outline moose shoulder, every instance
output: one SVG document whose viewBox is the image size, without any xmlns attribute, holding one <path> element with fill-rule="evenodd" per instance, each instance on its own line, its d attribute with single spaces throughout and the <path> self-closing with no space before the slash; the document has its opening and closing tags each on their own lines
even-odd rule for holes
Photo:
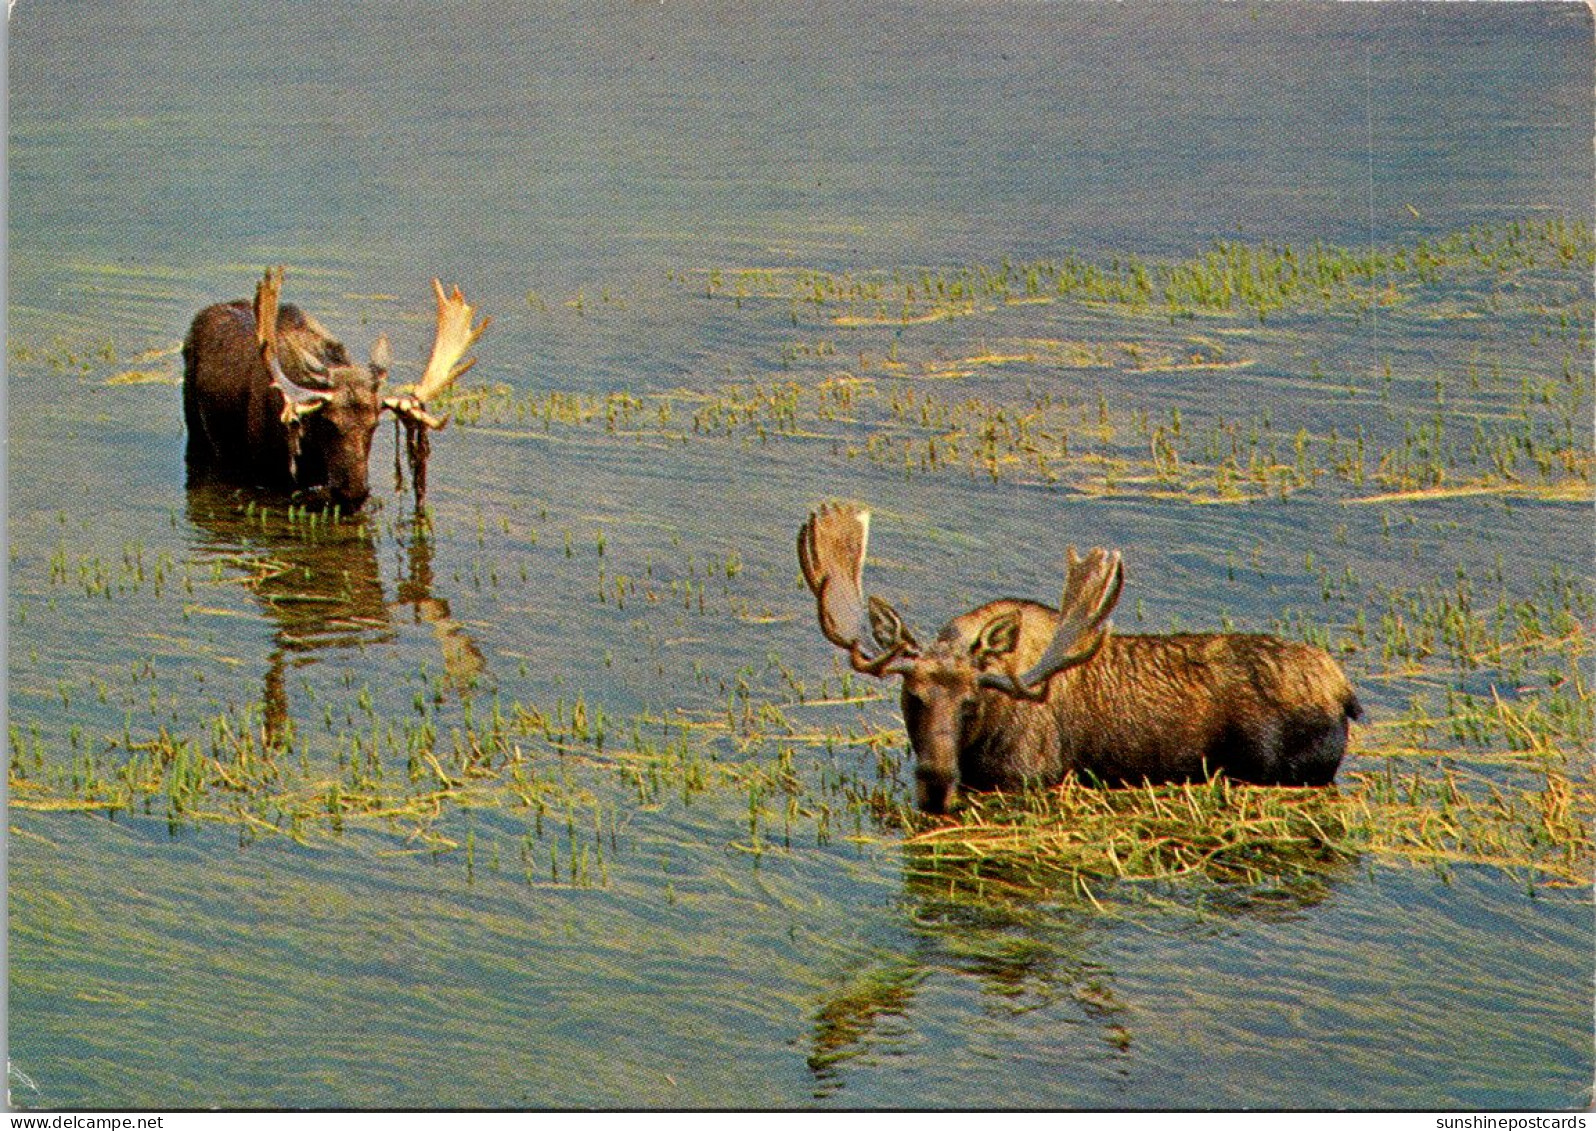
<svg viewBox="0 0 1596 1131">
<path fill-rule="evenodd" d="M 368 364 L 352 364 L 344 346 L 296 306 L 279 304 L 282 271 L 268 271 L 251 303 L 243 300 L 209 306 L 196 316 L 184 344 L 184 415 L 188 433 L 186 460 L 191 482 L 223 482 L 329 502 L 352 512 L 369 496 L 368 469 L 372 437 L 382 412 L 390 411 L 415 434 L 442 427 L 445 422 L 427 411 L 427 403 L 471 366 L 465 355 L 489 323 L 472 324 L 474 313 L 457 289 L 447 297 L 437 279 L 433 283 L 438 305 L 437 331 L 428 365 L 419 384 L 385 395 L 383 386 L 391 363 L 386 338 L 377 339 Z"/>
<path fill-rule="evenodd" d="M 953 619 L 930 644 L 920 645 L 887 602 L 863 594 L 862 573 L 870 512 L 855 507 L 823 507 L 811 516 L 798 535 L 799 558 L 806 582 L 816 598 L 820 628 L 832 643 L 847 650 L 854 668 L 880 678 L 901 677 L 903 718 L 917 759 L 917 802 L 930 813 L 948 809 L 960 785 L 972 790 L 1008 790 L 1057 784 L 1071 772 L 1109 784 L 1197 780 L 1214 773 L 1257 784 L 1320 785 L 1331 782 L 1347 747 L 1348 722 L 1362 713 L 1342 669 L 1322 649 L 1258 634 L 1115 635 L 1108 619 L 1124 585 L 1121 555 L 1096 548 L 1080 559 L 1071 548 L 1061 608 L 1020 600 L 997 600 Z"/>
</svg>

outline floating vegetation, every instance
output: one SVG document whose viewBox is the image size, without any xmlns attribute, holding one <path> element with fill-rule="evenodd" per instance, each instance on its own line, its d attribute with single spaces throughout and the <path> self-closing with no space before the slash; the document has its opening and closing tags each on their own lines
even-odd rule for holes
<svg viewBox="0 0 1596 1131">
<path fill-rule="evenodd" d="M 111 386 L 148 384 L 181 385 L 181 377 L 166 369 L 131 369 L 119 372 L 105 379 L 104 383 Z"/>
<path fill-rule="evenodd" d="M 1504 789 L 1491 779 L 1450 765 L 1435 771 L 1344 773 L 1337 787 L 1324 789 L 1246 786 L 1218 779 L 1203 784 L 1108 790 L 1071 783 L 1027 797 L 977 798 L 955 823 L 913 826 L 905 842 L 911 867 L 954 883 L 987 882 L 1030 889 L 1056 889 L 1095 899 L 1107 883 L 1197 879 L 1220 884 L 1266 885 L 1323 872 L 1330 863 L 1365 857 L 1424 864 L 1442 870 L 1459 865 L 1488 865 L 1520 875 L 1531 886 L 1585 887 L 1593 864 L 1590 824 L 1596 811 L 1591 779 L 1575 780 L 1563 770 L 1548 770 L 1533 786 Z"/>
</svg>

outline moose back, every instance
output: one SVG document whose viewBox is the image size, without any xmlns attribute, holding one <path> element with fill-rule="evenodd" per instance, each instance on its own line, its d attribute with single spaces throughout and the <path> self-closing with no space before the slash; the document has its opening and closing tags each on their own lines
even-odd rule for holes
<svg viewBox="0 0 1596 1131">
<path fill-rule="evenodd" d="M 267 271 L 252 303 L 243 300 L 209 306 L 196 316 L 184 344 L 183 404 L 187 434 L 186 462 L 191 483 L 216 482 L 248 486 L 357 511 L 369 496 L 368 471 L 372 437 L 382 412 L 389 411 L 425 446 L 425 434 L 447 422 L 429 413 L 426 405 L 474 363 L 464 357 L 489 322 L 472 325 L 474 313 L 457 288 L 447 297 L 437 279 L 433 283 L 438 305 L 437 330 L 430 359 L 420 382 L 386 395 L 383 389 L 392 357 L 385 337 L 377 339 L 368 364 L 352 364 L 344 346 L 295 305 L 279 305 L 282 270 Z M 424 477 L 417 470 L 418 502 Z"/>
</svg>

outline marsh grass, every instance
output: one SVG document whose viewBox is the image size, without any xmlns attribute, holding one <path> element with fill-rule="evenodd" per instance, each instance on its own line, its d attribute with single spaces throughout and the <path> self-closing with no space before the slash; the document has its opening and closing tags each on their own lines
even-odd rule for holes
<svg viewBox="0 0 1596 1131">
<path fill-rule="evenodd" d="M 1550 402 L 1564 423 L 1550 429 L 1537 414 L 1471 414 L 1467 431 L 1431 419 L 1392 433 L 1278 428 L 1267 411 L 1235 418 L 1166 408 L 1161 421 L 1149 411 L 1111 405 L 1106 391 L 1006 393 L 986 389 L 950 395 L 927 383 L 970 378 L 981 368 L 1021 364 L 1045 374 L 1046 364 L 1025 356 L 979 355 L 928 364 L 922 376 L 840 370 L 814 380 L 729 385 L 709 394 L 684 390 L 644 395 L 547 392 L 526 399 L 482 394 L 461 403 L 456 417 L 468 426 L 516 433 L 525 427 L 556 438 L 598 429 L 618 439 L 664 447 L 716 440 L 756 449 L 779 443 L 806 445 L 830 460 L 898 469 L 907 477 L 956 474 L 978 479 L 1055 488 L 1096 496 L 1163 498 L 1203 503 L 1238 503 L 1330 489 L 1352 503 L 1377 504 L 1476 495 L 1579 501 L 1591 498 L 1594 462 L 1588 437 L 1567 423 L 1585 402 L 1579 386 L 1569 385 Z M 1177 363 L 1165 352 L 1148 372 L 1246 367 L 1250 361 Z"/>
<path fill-rule="evenodd" d="M 1575 779 L 1562 769 L 1548 769 L 1520 786 L 1502 787 L 1492 779 L 1413 749 L 1401 754 L 1431 756 L 1429 770 L 1352 770 L 1330 790 L 1247 786 L 1219 778 L 1199 784 L 1102 790 L 1072 781 L 1055 790 L 1019 796 L 978 798 L 952 823 L 911 822 L 905 841 L 911 868 L 950 883 L 983 879 L 1021 888 L 1057 889 L 1095 899 L 1103 884 L 1194 879 L 1224 885 L 1268 885 L 1318 874 L 1337 863 L 1365 859 L 1431 866 L 1442 873 L 1454 866 L 1489 866 L 1520 876 L 1527 886 L 1585 887 L 1590 881 L 1593 858 L 1590 825 L 1596 806 L 1590 778 Z"/>
<path fill-rule="evenodd" d="M 902 854 L 907 878 L 928 891 L 1060 895 L 1091 904 L 1161 884 L 1214 892 L 1311 891 L 1360 862 L 1434 869 L 1487 868 L 1514 875 L 1529 889 L 1586 885 L 1591 875 L 1596 793 L 1587 756 L 1596 735 L 1588 670 L 1593 596 L 1586 580 L 1560 569 L 1509 585 L 1507 568 L 1391 587 L 1310 556 L 1302 565 L 1324 596 L 1319 610 L 1290 609 L 1275 631 L 1327 645 L 1345 657 L 1355 681 L 1389 704 L 1354 729 L 1354 751 L 1333 790 L 1268 789 L 1224 783 L 1104 791 L 1072 783 L 1042 794 L 974 798 L 952 823 L 931 822 L 912 811 L 910 758 L 890 696 L 845 670 L 811 684 L 777 653 L 726 676 L 703 670 L 685 705 L 622 713 L 583 695 L 537 703 L 419 673 L 412 711 L 386 710 L 365 684 L 304 684 L 309 706 L 285 725 L 264 704 L 182 716 L 167 710 L 180 694 L 152 661 L 134 662 L 125 695 L 110 674 L 36 689 L 59 700 L 64 732 L 12 716 L 8 781 L 12 808 L 165 823 L 176 836 L 196 826 L 235 828 L 240 838 L 279 837 L 330 850 L 348 835 L 377 836 L 386 852 L 460 860 L 468 877 L 484 867 L 516 870 L 532 885 L 602 887 L 645 828 L 710 811 L 723 849 L 748 857 L 830 851 L 841 842 Z M 123 597 L 180 585 L 188 593 L 230 584 L 292 604 L 296 577 L 276 557 L 234 553 L 188 568 L 133 542 L 117 556 L 89 561 L 63 545 L 47 563 L 49 583 L 67 598 L 99 604 L 107 586 Z M 737 554 L 688 555 L 671 565 L 632 562 L 630 541 L 599 532 L 570 538 L 571 557 L 549 552 L 569 572 L 608 568 L 632 581 L 597 600 L 737 618 L 734 597 L 745 567 Z M 244 522 L 281 521 L 308 544 L 335 543 L 339 527 L 313 515 L 245 513 Z M 127 716 L 120 729 L 88 725 L 67 708 L 104 703 L 111 692 Z M 1239 558 L 1231 580 L 1252 585 Z"/>
<path fill-rule="evenodd" d="M 1238 503 L 1316 493 L 1378 504 L 1478 495 L 1563 501 L 1591 499 L 1593 476 L 1588 275 L 1595 254 L 1589 225 L 1550 220 L 1507 224 L 1373 251 L 1222 244 L 1187 261 L 1153 264 L 1128 259 L 975 265 L 953 271 L 887 271 L 840 275 L 801 269 L 712 270 L 689 301 L 736 299 L 726 317 L 772 336 L 777 311 L 814 310 L 822 316 L 796 322 L 775 357 L 744 359 L 699 388 L 517 391 L 508 385 L 463 388 L 449 408 L 465 426 L 564 442 L 615 438 L 660 448 L 709 442 L 765 451 L 779 444 L 834 465 L 869 464 L 913 477 L 956 475 L 1105 497 L 1140 497 L 1204 503 Z M 1477 342 L 1467 360 L 1437 363 L 1429 353 L 1324 360 L 1301 326 L 1350 314 L 1420 338 L 1443 328 Z M 1289 422 L 1275 418 L 1270 391 L 1290 387 L 1298 403 Z M 1476 322 L 1501 326 L 1496 339 L 1480 337 Z"/>
<path fill-rule="evenodd" d="M 1596 247 L 1589 224 L 1556 217 L 1474 228 L 1410 244 L 1353 250 L 1316 242 L 1308 247 L 1219 241 L 1206 251 L 1182 260 L 1158 261 L 1127 254 L 1096 262 L 1077 257 L 921 269 L 837 274 L 816 269 L 709 269 L 706 294 L 742 302 L 763 299 L 826 310 L 835 326 L 913 325 L 965 317 L 1000 307 L 1070 300 L 1179 319 L 1245 313 L 1260 321 L 1283 312 L 1306 309 L 1363 312 L 1404 303 L 1416 289 L 1461 275 L 1494 283 L 1537 269 L 1589 268 L 1596 264 Z M 683 275 L 682 282 L 695 286 L 697 278 Z"/>
<path fill-rule="evenodd" d="M 480 809 L 522 816 L 530 831 L 512 850 L 531 881 L 602 886 L 631 821 L 664 808 L 701 803 L 747 814 L 728 847 L 745 853 L 798 852 L 843 837 L 885 845 L 901 839 L 908 873 L 933 884 L 1064 891 L 1095 901 L 1109 884 L 1197 880 L 1229 886 L 1278 884 L 1364 858 L 1432 867 L 1486 866 L 1518 875 L 1527 886 L 1579 886 L 1590 881 L 1596 788 L 1584 756 L 1592 703 L 1578 682 L 1560 689 L 1573 701 L 1560 708 L 1540 699 L 1491 701 L 1491 723 L 1464 728 L 1470 741 L 1452 748 L 1409 741 L 1442 723 L 1429 718 L 1377 720 L 1332 789 L 1257 788 L 1226 781 L 1107 790 L 1076 782 L 1026 795 L 972 797 L 954 820 L 925 819 L 908 806 L 902 734 L 878 713 L 880 699 L 805 693 L 777 702 L 734 690 L 723 711 L 614 718 L 584 699 L 546 709 L 499 701 L 444 733 L 428 718 L 340 736 L 329 751 L 274 743 L 259 719 L 219 717 L 204 739 L 161 732 L 146 741 L 127 736 L 102 752 L 81 751 L 63 764 L 40 735 L 12 727 L 10 785 L 13 808 L 163 819 L 173 826 L 226 823 L 245 836 L 278 835 L 325 846 L 356 826 L 389 836 L 394 850 L 463 855 L 470 871 L 478 850 L 457 815 Z M 855 722 L 836 721 L 838 709 L 855 711 Z"/>
<path fill-rule="evenodd" d="M 1063 789 L 1021 798 L 976 798 L 953 824 L 930 824 L 911 811 L 901 724 L 883 696 L 848 683 L 809 687 L 776 657 L 765 671 L 722 675 L 696 662 L 680 704 L 622 713 L 580 695 L 536 703 L 478 687 L 483 657 L 429 589 L 431 543 L 410 545 L 409 609 L 425 610 L 446 654 L 443 677 L 422 667 L 385 700 L 363 685 L 304 685 L 300 718 L 194 699 L 175 662 L 132 657 L 129 676 L 50 669 L 34 646 L 14 670 L 9 778 L 12 807 L 234 828 L 328 847 L 355 829 L 387 838 L 391 851 L 516 864 L 531 882 L 602 886 L 634 823 L 696 804 L 718 812 L 727 849 L 754 857 L 856 843 L 898 846 L 916 882 L 1007 883 L 1102 898 L 1103 884 L 1297 882 L 1361 859 L 1508 870 L 1535 884 L 1575 885 L 1590 878 L 1590 585 L 1554 570 L 1527 591 L 1505 573 L 1380 587 L 1352 571 L 1308 561 L 1324 606 L 1285 609 L 1274 631 L 1331 647 L 1388 705 L 1363 727 L 1335 791 L 1260 790 L 1226 783 L 1134 790 Z M 774 351 L 693 388 L 519 391 L 511 384 L 463 384 L 442 407 L 466 428 L 593 446 L 777 448 L 841 482 L 855 466 L 1194 504 L 1251 503 L 1309 495 L 1382 507 L 1383 537 L 1406 505 L 1476 493 L 1561 502 L 1591 498 L 1588 226 L 1547 220 L 1368 252 L 1223 244 L 1181 263 L 1063 261 L 854 275 L 766 269 L 679 277 L 690 300 L 766 326 L 753 336 Z M 182 558 L 139 542 L 79 550 L 63 514 L 36 566 L 12 559 L 36 588 L 12 608 L 16 624 L 172 594 L 185 622 L 269 616 L 279 648 L 360 647 L 394 633 L 373 550 L 364 585 L 336 558 L 365 543 L 323 512 L 248 506 L 226 544 Z M 532 591 L 547 567 L 591 608 L 655 629 L 646 661 L 666 676 L 660 653 L 727 624 L 768 623 L 792 616 L 788 595 L 755 591 L 736 546 L 697 557 L 678 540 L 640 552 L 623 523 L 608 527 L 541 507 L 536 517 L 478 513 L 475 537 L 442 529 L 456 592 Z M 1286 324 L 1325 312 L 1454 329 L 1490 315 L 1512 339 L 1433 372 L 1418 351 L 1355 373 L 1326 369 Z M 113 374 L 125 362 L 111 345 L 11 345 L 12 360 L 67 375 Z M 527 831 L 501 845 L 469 821 L 473 812 L 520 818 Z M 1264 392 L 1287 388 L 1309 407 L 1286 420 Z M 1041 316 L 1067 302 L 1088 312 L 1062 326 Z M 614 303 L 602 298 L 573 309 L 593 320 Z M 319 604 L 327 615 L 296 618 L 285 610 Z M 238 586 L 259 609 L 227 596 Z"/>
</svg>

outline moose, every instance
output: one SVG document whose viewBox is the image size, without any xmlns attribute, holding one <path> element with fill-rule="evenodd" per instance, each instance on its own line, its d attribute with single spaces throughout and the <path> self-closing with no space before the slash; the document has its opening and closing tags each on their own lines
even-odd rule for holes
<svg viewBox="0 0 1596 1131">
<path fill-rule="evenodd" d="M 449 296 L 434 278 L 438 324 L 430 358 L 418 384 L 384 393 L 384 383 L 392 362 L 386 336 L 376 339 L 368 365 L 352 364 L 345 346 L 294 304 L 279 305 L 283 270 L 268 269 L 251 303 L 243 300 L 209 306 L 196 316 L 183 346 L 184 369 L 183 400 L 187 437 L 186 460 L 191 484 L 218 482 L 300 496 L 308 502 L 331 503 L 347 513 L 357 511 L 369 497 L 368 468 L 372 438 L 383 410 L 406 427 L 417 504 L 424 498 L 428 433 L 447 424 L 426 406 L 475 363 L 465 356 L 489 324 L 488 318 L 474 325 L 474 311 L 456 287 Z"/>
<path fill-rule="evenodd" d="M 955 618 L 928 645 L 919 644 L 889 603 L 864 592 L 862 576 L 871 512 L 851 505 L 827 505 L 814 511 L 799 531 L 798 554 L 804 580 L 816 599 L 819 628 L 831 643 L 847 651 L 853 669 L 877 678 L 902 677 L 902 715 L 916 759 L 916 803 L 926 813 L 945 813 L 960 790 L 1008 791 L 1055 786 L 1070 774 L 1107 786 L 1201 780 L 1220 772 L 1232 780 L 1265 785 L 1317 786 L 1331 783 L 1347 747 L 1349 721 L 1361 717 L 1361 707 L 1343 671 L 1323 649 L 1259 634 L 1116 635 L 1109 620 L 1125 581 L 1121 554 L 1095 547 L 1082 558 L 1068 548 L 1066 581 L 1058 610 L 1027 600 L 995 600 Z"/>
</svg>

